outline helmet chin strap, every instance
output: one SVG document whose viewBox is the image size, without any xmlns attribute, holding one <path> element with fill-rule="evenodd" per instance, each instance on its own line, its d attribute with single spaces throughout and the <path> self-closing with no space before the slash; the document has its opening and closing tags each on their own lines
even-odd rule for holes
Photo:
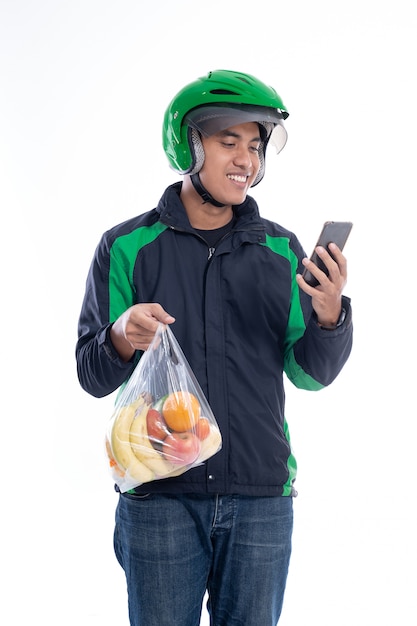
<svg viewBox="0 0 417 626">
<path fill-rule="evenodd" d="M 190 176 L 191 181 L 194 187 L 197 192 L 202 198 L 204 203 L 209 203 L 217 207 L 222 207 L 226 204 L 221 203 L 214 199 L 211 195 L 205 188 L 201 182 L 200 178 L 199 173 L 197 173 Z"/>
</svg>

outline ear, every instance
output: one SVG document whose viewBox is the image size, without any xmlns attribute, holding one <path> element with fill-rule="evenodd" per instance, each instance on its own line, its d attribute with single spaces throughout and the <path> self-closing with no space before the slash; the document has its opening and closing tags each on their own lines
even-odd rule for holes
<svg viewBox="0 0 417 626">
<path fill-rule="evenodd" d="M 265 169 L 265 153 L 266 147 L 265 142 L 262 142 L 260 146 L 259 147 L 259 159 L 260 165 L 258 173 L 254 181 L 251 186 L 252 187 L 253 187 L 259 183 L 262 179 L 264 175 Z"/>
<path fill-rule="evenodd" d="M 192 158 L 192 163 L 190 169 L 187 173 L 191 175 L 199 172 L 203 165 L 205 159 L 205 155 L 200 135 L 197 130 L 189 127 L 189 140 L 190 150 Z"/>
</svg>

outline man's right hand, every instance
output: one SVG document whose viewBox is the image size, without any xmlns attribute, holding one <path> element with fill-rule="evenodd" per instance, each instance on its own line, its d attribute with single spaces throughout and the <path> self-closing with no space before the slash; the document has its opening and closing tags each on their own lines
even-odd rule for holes
<svg viewBox="0 0 417 626">
<path fill-rule="evenodd" d="M 114 347 L 120 356 L 125 361 L 129 361 L 136 350 L 146 350 L 150 344 L 160 323 L 167 324 L 172 324 L 176 319 L 166 312 L 160 304 L 156 303 L 143 303 L 134 305 L 125 311 L 114 323 L 110 331 L 110 338 Z"/>
</svg>

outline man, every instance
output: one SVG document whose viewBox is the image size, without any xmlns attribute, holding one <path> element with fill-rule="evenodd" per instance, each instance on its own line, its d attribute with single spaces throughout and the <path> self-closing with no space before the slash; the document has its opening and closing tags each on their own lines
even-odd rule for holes
<svg viewBox="0 0 417 626">
<path fill-rule="evenodd" d="M 101 397 L 116 390 L 131 374 L 142 352 L 148 347 L 160 322 L 170 325 L 209 402 L 222 433 L 222 449 L 209 460 L 177 477 L 149 482 L 118 496 L 114 541 L 116 555 L 126 574 L 131 626 L 199 626 L 203 595 L 207 592 L 211 626 L 270 626 L 279 623 L 291 550 L 294 485 L 296 470 L 284 409 L 283 372 L 299 388 L 317 390 L 331 383 L 341 370 L 351 351 L 352 333 L 350 300 L 342 294 L 347 278 L 346 259 L 336 246 L 331 247 L 332 256 L 322 247 L 317 251 L 328 270 L 328 276 L 308 259 L 296 237 L 281 226 L 263 218 L 248 191 L 264 177 L 266 147 L 270 139 L 279 152 L 287 142 L 284 121 L 289 115 L 276 91 L 250 75 L 219 69 L 185 87 L 173 98 L 164 118 L 163 144 L 171 167 L 184 177 L 165 191 L 156 209 L 122 223 L 103 235 L 92 262 L 79 323 L 77 360 L 80 383 L 91 395 Z M 316 289 L 306 284 L 301 275 L 305 265 L 320 282 Z"/>
</svg>

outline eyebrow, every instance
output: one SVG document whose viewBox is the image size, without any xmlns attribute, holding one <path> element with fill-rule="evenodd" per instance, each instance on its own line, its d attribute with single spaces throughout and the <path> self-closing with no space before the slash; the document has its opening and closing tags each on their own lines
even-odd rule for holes
<svg viewBox="0 0 417 626">
<path fill-rule="evenodd" d="M 222 137 L 233 137 L 237 139 L 242 139 L 242 136 L 235 132 L 228 129 L 226 129 L 219 132 L 218 135 Z M 249 141 L 252 142 L 258 142 L 262 141 L 262 139 L 259 134 Z"/>
</svg>

